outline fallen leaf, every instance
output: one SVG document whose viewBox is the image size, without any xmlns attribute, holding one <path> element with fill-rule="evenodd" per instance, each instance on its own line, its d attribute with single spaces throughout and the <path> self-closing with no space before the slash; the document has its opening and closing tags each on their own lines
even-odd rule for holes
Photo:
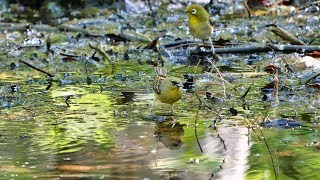
<svg viewBox="0 0 320 180">
<path fill-rule="evenodd" d="M 77 165 L 76 165 L 62 165 L 58 167 L 58 170 L 63 171 L 75 171 L 86 172 L 91 171 L 96 169 L 96 167 L 94 166 Z"/>
<path fill-rule="evenodd" d="M 314 70 L 320 69 L 320 60 L 314 58 L 310 56 L 303 56 L 305 57 L 301 58 L 298 62 L 294 64 L 294 67 L 301 70 L 311 69 L 315 69 Z"/>
</svg>

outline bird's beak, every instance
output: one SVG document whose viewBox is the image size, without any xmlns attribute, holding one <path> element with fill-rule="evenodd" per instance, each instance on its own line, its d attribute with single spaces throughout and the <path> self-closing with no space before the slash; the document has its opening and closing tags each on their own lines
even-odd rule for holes
<svg viewBox="0 0 320 180">
<path fill-rule="evenodd" d="M 177 87 L 183 87 L 183 84 L 179 83 L 180 84 L 176 84 Z"/>
<path fill-rule="evenodd" d="M 188 13 L 189 11 L 187 9 L 183 12 Z"/>
</svg>

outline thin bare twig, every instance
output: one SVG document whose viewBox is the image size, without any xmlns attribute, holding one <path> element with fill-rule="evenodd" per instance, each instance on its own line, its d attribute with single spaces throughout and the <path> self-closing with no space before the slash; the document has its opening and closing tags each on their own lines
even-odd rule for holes
<svg viewBox="0 0 320 180">
<path fill-rule="evenodd" d="M 253 80 L 252 83 L 246 91 L 240 98 L 242 102 L 242 107 L 245 111 L 246 110 L 250 108 L 246 108 L 246 100 L 245 99 L 251 88 L 254 82 Z"/>
<path fill-rule="evenodd" d="M 215 129 L 217 132 L 217 138 L 219 138 L 223 145 L 224 146 L 225 154 L 224 158 L 219 167 L 216 171 L 212 173 L 209 179 L 210 180 L 214 177 L 215 174 L 219 172 L 219 171 L 223 169 L 223 166 L 225 162 L 226 158 L 226 154 L 227 148 L 225 142 L 221 136 L 220 135 L 217 129 Z"/>
<path fill-rule="evenodd" d="M 100 45 L 95 45 L 91 43 L 89 43 L 89 47 L 95 50 L 101 55 L 103 56 L 104 60 L 110 62 L 108 63 L 112 63 L 107 53 L 104 51 Z"/>
<path fill-rule="evenodd" d="M 200 142 L 198 138 L 197 131 L 197 118 L 195 118 L 194 129 L 195 137 L 198 145 L 201 152 L 202 154 L 203 152 L 203 150 L 201 146 Z"/>
<path fill-rule="evenodd" d="M 230 83 L 224 79 L 219 78 L 222 80 L 220 81 L 222 81 L 229 85 L 230 86 L 234 88 L 235 86 Z M 212 74 L 214 73 L 211 72 L 206 72 L 204 73 L 212 76 L 214 76 L 216 76 Z M 230 74 L 230 73 L 229 72 L 229 74 Z"/>
<path fill-rule="evenodd" d="M 304 84 L 306 84 L 306 85 L 313 79 L 318 78 L 316 77 L 320 76 L 320 72 L 317 73 L 313 75 L 309 78 L 308 78 Z"/>
<path fill-rule="evenodd" d="M 223 88 L 224 98 L 225 100 L 226 98 L 226 92 L 225 81 L 220 71 L 219 70 L 211 60 L 209 60 L 210 63 L 214 69 L 216 69 L 217 72 L 219 76 L 222 81 Z"/>
<path fill-rule="evenodd" d="M 30 64 L 25 61 L 21 60 L 19 60 L 19 62 L 24 64 L 34 69 L 47 75 L 50 77 L 54 77 L 54 75 L 52 75 L 52 74 L 45 71 L 34 66 Z"/>
<path fill-rule="evenodd" d="M 279 103 L 279 82 L 278 69 L 276 69 L 276 72 L 274 76 L 275 86 L 276 90 L 275 94 L 276 98 L 276 103 Z"/>
<path fill-rule="evenodd" d="M 219 134 L 217 134 L 217 136 L 220 140 L 222 143 L 224 147 L 224 150 L 227 151 L 227 148 L 225 142 Z"/>
<path fill-rule="evenodd" d="M 210 110 L 212 113 L 218 116 L 219 116 L 220 119 L 220 114 L 212 110 L 213 109 L 206 104 L 202 102 L 201 98 L 200 98 L 198 93 L 197 88 L 195 85 L 194 87 L 196 96 L 200 103 L 199 107 L 202 107 L 203 106 Z M 197 70 L 200 64 L 201 60 L 200 58 L 195 68 L 193 82 L 194 86 L 196 83 L 195 80 L 197 72 Z"/>
<path fill-rule="evenodd" d="M 243 3 L 247 13 L 248 13 L 248 17 L 251 18 L 252 18 L 251 10 L 250 9 L 248 5 L 247 0 L 244 0 Z"/>
<path fill-rule="evenodd" d="M 222 170 L 223 168 L 224 163 L 225 163 L 226 158 L 225 156 L 221 164 L 217 170 L 211 174 L 210 178 L 209 179 L 209 180 L 213 179 L 215 174 Z"/>
<path fill-rule="evenodd" d="M 271 159 L 273 168 L 274 169 L 274 173 L 276 180 L 280 179 L 279 178 L 279 177 L 276 166 L 275 165 L 275 161 L 272 154 L 270 147 L 267 141 L 265 136 L 264 135 L 263 131 L 259 128 L 259 130 L 262 136 L 264 137 L 263 140 L 266 145 L 267 149 Z"/>
<path fill-rule="evenodd" d="M 285 66 L 290 73 L 294 73 L 294 72 L 290 66 L 287 62 L 283 57 L 280 58 L 284 61 L 285 65 Z"/>
<path fill-rule="evenodd" d="M 258 128 L 261 135 L 262 135 L 264 143 L 265 143 L 269 154 L 272 162 L 272 164 L 274 171 L 275 179 L 277 180 L 279 179 L 279 175 L 277 169 L 275 165 L 275 161 L 271 152 L 270 146 L 269 145 L 263 132 L 261 129 L 262 128 Z M 267 108 L 266 115 L 263 117 L 266 118 L 267 116 L 267 115 L 269 112 L 271 105 L 270 103 L 268 110 Z M 265 122 L 265 119 L 263 119 L 263 122 Z"/>
<path fill-rule="evenodd" d="M 69 107 L 70 107 L 69 102 L 69 98 L 70 100 L 71 96 L 72 95 L 68 96 L 67 97 L 65 100 L 66 105 Z"/>
</svg>

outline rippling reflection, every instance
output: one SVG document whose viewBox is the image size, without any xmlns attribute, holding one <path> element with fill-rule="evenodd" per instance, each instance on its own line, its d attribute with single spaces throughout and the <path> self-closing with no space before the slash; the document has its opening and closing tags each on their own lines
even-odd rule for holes
<svg viewBox="0 0 320 180">
<path fill-rule="evenodd" d="M 208 179 L 213 175 L 213 179 L 248 179 L 262 177 L 269 179 L 273 177 L 272 166 L 266 145 L 257 138 L 260 134 L 250 131 L 249 136 L 247 128 L 233 122 L 241 119 L 224 120 L 218 123 L 216 130 L 208 128 L 212 121 L 212 115 L 204 111 L 197 115 L 185 107 L 184 102 L 178 102 L 173 116 L 166 115 L 167 105 L 157 105 L 156 113 L 150 113 L 149 108 L 152 101 L 152 95 L 139 92 L 122 92 L 97 91 L 98 87 L 63 87 L 45 92 L 40 88 L 36 89 L 30 86 L 34 91 L 34 96 L 19 95 L 20 102 L 9 108 L 0 110 L 0 177 L 6 179 L 14 177 L 22 179 L 38 178 L 42 179 L 63 178 L 76 179 L 80 178 L 97 179 Z M 309 178 L 315 176 L 318 162 L 314 160 L 318 154 L 317 137 L 317 126 L 311 129 L 305 128 L 298 130 L 263 129 L 273 155 L 281 162 L 280 167 L 283 171 L 282 177 L 304 177 Z M 314 173 L 305 174 L 308 168 L 313 169 Z M 69 106 L 64 102 L 69 95 Z"/>
</svg>

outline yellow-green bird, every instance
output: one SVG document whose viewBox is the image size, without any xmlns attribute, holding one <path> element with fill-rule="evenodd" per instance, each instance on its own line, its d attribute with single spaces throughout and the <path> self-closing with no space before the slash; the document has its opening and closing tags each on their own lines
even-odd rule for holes
<svg viewBox="0 0 320 180">
<path fill-rule="evenodd" d="M 188 6 L 186 10 L 185 11 L 187 14 L 189 18 L 188 24 L 191 35 L 195 38 L 201 39 L 202 40 L 206 40 L 211 39 L 211 35 L 213 31 L 213 22 L 210 17 L 209 13 L 205 10 L 205 8 L 200 5 L 196 4 L 191 4 L 193 5 Z"/>
<path fill-rule="evenodd" d="M 183 92 L 183 85 L 180 79 L 175 77 L 166 77 L 166 75 L 167 71 L 165 67 L 155 67 L 155 71 L 157 75 L 154 81 L 153 85 L 153 89 L 155 93 L 155 98 L 151 109 L 152 111 L 153 107 L 158 100 L 163 103 L 170 104 L 171 106 L 171 113 L 173 113 L 173 104 L 181 99 Z"/>
</svg>

